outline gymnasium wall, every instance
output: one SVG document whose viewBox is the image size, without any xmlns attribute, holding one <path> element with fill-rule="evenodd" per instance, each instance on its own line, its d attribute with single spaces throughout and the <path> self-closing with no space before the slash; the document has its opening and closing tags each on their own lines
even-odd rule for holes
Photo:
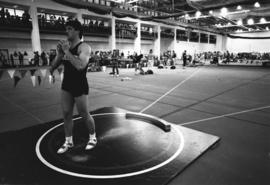
<svg viewBox="0 0 270 185">
<path fill-rule="evenodd" d="M 240 52 L 270 52 L 270 39 L 238 39 L 228 38 L 227 47 L 228 51 L 235 53 Z M 237 34 L 237 36 L 252 37 L 270 37 L 270 33 L 268 32 L 261 32 L 257 33 L 247 33 Z"/>
<path fill-rule="evenodd" d="M 126 57 L 129 51 L 130 54 L 133 54 L 135 46 L 134 48 L 134 40 L 126 39 L 116 39 L 116 49 L 119 49 L 121 53 L 122 51 Z"/>
<path fill-rule="evenodd" d="M 217 35 L 217 40 L 216 44 L 204 43 L 193 42 L 185 41 L 177 41 L 175 48 L 175 51 L 178 57 L 182 57 L 181 56 L 184 50 L 186 50 L 188 54 L 194 55 L 194 53 L 198 53 L 212 51 L 225 51 L 226 49 L 226 47 L 224 43 L 226 43 L 226 37 L 219 35 Z"/>
<path fill-rule="evenodd" d="M 169 50 L 173 50 L 173 39 L 165 38 L 161 38 L 160 50 L 161 54 L 166 51 Z"/>
<path fill-rule="evenodd" d="M 150 49 L 154 50 L 154 41 L 148 40 L 141 40 L 141 48 L 142 54 L 148 54 L 150 50 Z"/>
<path fill-rule="evenodd" d="M 22 52 L 26 51 L 28 54 L 29 55 L 24 58 L 27 59 L 33 57 L 32 44 L 30 39 L 22 39 L 18 38 L 14 39 L 6 38 L 0 38 L 0 49 L 8 49 L 9 55 L 12 53 L 17 52 Z"/>
</svg>

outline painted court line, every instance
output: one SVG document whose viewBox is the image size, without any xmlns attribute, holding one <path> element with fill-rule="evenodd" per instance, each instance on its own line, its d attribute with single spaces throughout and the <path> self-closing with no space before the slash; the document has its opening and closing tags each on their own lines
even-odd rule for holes
<svg viewBox="0 0 270 185">
<path fill-rule="evenodd" d="M 237 115 L 250 112 L 261 110 L 265 109 L 270 108 L 270 104 L 269 106 L 260 107 L 251 109 L 249 109 L 237 112 L 225 114 L 223 115 L 212 117 L 199 120 L 187 122 L 180 124 L 178 125 L 188 125 L 190 124 L 202 122 L 212 120 L 226 117 L 231 116 Z"/>
<path fill-rule="evenodd" d="M 0 94 L 0 97 L 5 100 L 9 102 L 11 104 L 18 108 L 30 116 L 34 119 L 38 121 L 39 123 L 43 123 L 44 121 L 40 119 L 28 111 L 26 110 L 21 106 L 13 102 L 7 98 Z"/>
<path fill-rule="evenodd" d="M 182 81 L 170 90 L 156 100 L 152 103 L 140 111 L 139 113 L 142 113 L 151 107 L 163 98 L 169 94 L 174 90 L 185 83 L 187 81 L 193 77 L 196 73 L 198 73 L 201 68 L 199 68 L 199 69 L 192 73 L 189 77 Z"/>
</svg>

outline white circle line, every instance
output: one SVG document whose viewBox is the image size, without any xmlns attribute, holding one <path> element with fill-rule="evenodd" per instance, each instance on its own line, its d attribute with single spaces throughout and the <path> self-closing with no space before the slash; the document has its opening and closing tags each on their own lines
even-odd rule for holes
<svg viewBox="0 0 270 185">
<path fill-rule="evenodd" d="M 67 175 L 79 177 L 83 178 L 102 179 L 110 179 L 121 178 L 139 175 L 155 170 L 162 167 L 166 165 L 175 159 L 182 151 L 184 147 L 184 139 L 183 134 L 175 127 L 177 127 L 172 125 L 172 128 L 175 129 L 180 137 L 180 143 L 178 147 L 178 149 L 170 158 L 163 162 L 150 168 L 134 172 L 122 174 L 112 175 L 95 175 L 83 174 L 72 172 L 65 170 L 64 170 L 53 165 L 46 161 L 41 154 L 39 148 L 40 148 L 40 144 L 43 138 L 50 132 L 56 128 L 62 125 L 64 123 L 60 123 L 50 129 L 41 136 L 38 141 L 35 148 L 37 156 L 41 161 L 44 164 L 48 167 L 54 170 Z M 115 114 L 126 114 L 124 113 L 103 113 L 101 114 L 93 114 L 92 116 L 110 115 Z M 75 120 L 80 119 L 80 117 L 72 119 Z"/>
</svg>

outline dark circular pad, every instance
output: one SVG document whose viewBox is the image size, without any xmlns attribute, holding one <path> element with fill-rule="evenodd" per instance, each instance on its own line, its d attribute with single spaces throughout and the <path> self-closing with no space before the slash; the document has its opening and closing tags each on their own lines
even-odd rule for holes
<svg viewBox="0 0 270 185">
<path fill-rule="evenodd" d="M 88 131 L 81 119 L 74 120 L 73 138 L 75 146 L 69 151 L 63 154 L 57 154 L 57 150 L 64 143 L 64 131 L 63 124 L 53 129 L 44 136 L 40 143 L 40 154 L 47 162 L 56 167 L 63 170 L 80 174 L 99 175 L 114 175 L 130 173 L 144 170 L 160 164 L 172 156 L 179 149 L 179 145 L 181 141 L 178 133 L 175 128 L 168 132 L 164 132 L 163 130 L 156 126 L 141 120 L 126 119 L 125 114 L 107 114 L 94 116 L 98 143 L 94 149 L 87 151 L 84 149 L 88 139 Z"/>
</svg>

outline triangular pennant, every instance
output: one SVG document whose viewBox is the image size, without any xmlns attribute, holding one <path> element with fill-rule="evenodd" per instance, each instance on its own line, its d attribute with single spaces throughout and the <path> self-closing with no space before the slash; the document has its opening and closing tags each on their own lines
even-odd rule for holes
<svg viewBox="0 0 270 185">
<path fill-rule="evenodd" d="M 61 81 L 63 81 L 63 73 L 61 73 L 60 76 Z"/>
<path fill-rule="evenodd" d="M 31 71 L 30 69 L 31 76 L 34 76 L 36 71 L 36 69 L 32 69 Z"/>
<path fill-rule="evenodd" d="M 14 87 L 16 87 L 18 83 L 21 79 L 19 76 L 14 76 Z"/>
<path fill-rule="evenodd" d="M 57 69 L 60 75 L 61 73 L 62 75 L 63 68 L 59 68 Z"/>
<path fill-rule="evenodd" d="M 43 78 L 46 76 L 47 69 L 40 69 L 41 74 Z"/>
<path fill-rule="evenodd" d="M 27 70 L 19 70 L 19 72 L 22 78 L 24 78 L 27 72 Z"/>
<path fill-rule="evenodd" d="M 38 83 L 40 86 L 41 82 L 41 76 L 38 76 Z"/>
<path fill-rule="evenodd" d="M 8 72 L 11 78 L 15 77 L 14 76 L 15 70 L 14 69 L 10 69 L 9 71 L 8 69 Z"/>
<path fill-rule="evenodd" d="M 49 82 L 50 84 L 55 83 L 55 76 L 53 75 L 49 75 Z"/>
<path fill-rule="evenodd" d="M 4 70 L 0 70 L 0 80 L 4 72 Z"/>
<path fill-rule="evenodd" d="M 35 88 L 36 85 L 36 76 L 31 76 L 32 83 Z"/>
</svg>

